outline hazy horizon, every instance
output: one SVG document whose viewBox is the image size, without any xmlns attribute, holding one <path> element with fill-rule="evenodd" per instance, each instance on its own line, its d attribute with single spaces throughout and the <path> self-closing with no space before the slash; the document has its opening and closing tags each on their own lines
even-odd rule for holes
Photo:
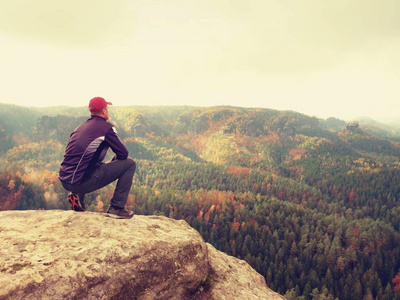
<svg viewBox="0 0 400 300">
<path fill-rule="evenodd" d="M 397 12 L 400 8 L 400 2 L 393 0 L 379 2 L 370 0 L 302 1 L 290 0 L 282 1 L 264 0 L 236 1 L 186 1 L 176 0 L 165 1 L 119 0 L 98 2 L 94 0 L 61 2 L 48 0 L 15 0 L 0 4 L 0 80 L 2 84 L 0 102 L 26 106 L 86 106 L 90 98 L 100 95 L 118 106 L 146 105 L 155 106 L 167 105 L 212 106 L 226 105 L 290 110 L 325 119 L 331 117 L 348 120 L 363 116 L 387 123 L 400 117 L 400 35 Z"/>
<path fill-rule="evenodd" d="M 186 104 L 178 105 L 149 105 L 133 104 L 131 105 L 127 104 L 125 105 L 113 105 L 110 109 L 110 113 L 111 121 L 113 118 L 112 113 L 113 107 L 172 107 L 186 107 L 201 108 L 226 107 L 241 108 L 270 109 L 280 111 L 282 112 L 287 111 L 292 111 L 300 113 L 312 117 L 317 117 L 315 118 L 326 120 L 331 117 L 347 122 L 355 121 L 359 122 L 366 118 L 372 121 L 379 122 L 379 123 L 397 128 L 400 126 L 400 120 L 396 119 L 388 119 L 382 120 L 376 119 L 366 116 L 358 116 L 353 118 L 347 119 L 341 118 L 336 116 L 322 117 L 305 113 L 300 112 L 288 109 L 289 110 L 282 110 L 273 108 L 265 107 L 260 107 L 225 105 L 212 105 L 208 106 L 192 105 L 184 105 Z M 43 109 L 45 110 L 54 108 L 55 109 L 59 108 L 63 109 L 74 108 L 78 108 L 82 109 L 82 114 L 86 113 L 89 117 L 89 112 L 87 109 L 86 105 L 77 105 L 75 106 L 58 104 L 52 105 L 30 105 L 11 103 L 1 102 L 0 100 L 0 105 L 15 105 L 19 107 L 38 109 L 38 110 Z"/>
</svg>

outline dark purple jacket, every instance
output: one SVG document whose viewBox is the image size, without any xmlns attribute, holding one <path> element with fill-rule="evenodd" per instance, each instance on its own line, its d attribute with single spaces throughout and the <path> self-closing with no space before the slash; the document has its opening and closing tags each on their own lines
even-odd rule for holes
<svg viewBox="0 0 400 300">
<path fill-rule="evenodd" d="M 111 123 L 107 122 L 103 117 L 93 116 L 85 122 L 79 125 L 70 136 L 70 139 L 66 148 L 63 162 L 61 164 L 59 172 L 59 180 L 68 184 L 81 184 L 92 174 L 93 170 L 101 164 L 106 154 L 109 146 L 116 155 L 115 159 L 123 160 L 128 157 L 128 150 L 119 137 L 115 128 Z"/>
</svg>

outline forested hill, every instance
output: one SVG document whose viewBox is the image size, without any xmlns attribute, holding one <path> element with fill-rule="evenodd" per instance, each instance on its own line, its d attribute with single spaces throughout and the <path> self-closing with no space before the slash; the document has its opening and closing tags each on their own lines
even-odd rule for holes
<svg viewBox="0 0 400 300">
<path fill-rule="evenodd" d="M 246 260 L 263 275 L 271 288 L 290 299 L 400 299 L 397 290 L 400 286 L 400 241 L 399 229 L 400 219 L 400 154 L 399 131 L 362 119 L 348 123 L 332 117 L 324 120 L 291 111 L 232 107 L 115 107 L 110 108 L 110 121 L 115 124 L 131 155 L 139 163 L 128 204 L 139 214 L 160 214 L 186 221 L 201 233 L 204 239 L 220 250 Z M 68 208 L 65 192 L 57 181 L 57 173 L 70 132 L 81 122 L 89 117 L 86 108 L 57 107 L 53 108 L 29 108 L 0 104 L 0 209 L 55 208 Z M 87 196 L 90 210 L 102 210 L 108 205 L 113 188 L 109 187 Z"/>
</svg>

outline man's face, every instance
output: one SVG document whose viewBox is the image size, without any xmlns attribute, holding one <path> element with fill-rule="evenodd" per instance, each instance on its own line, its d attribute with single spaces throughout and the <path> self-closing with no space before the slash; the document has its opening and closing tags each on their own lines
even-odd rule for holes
<svg viewBox="0 0 400 300">
<path fill-rule="evenodd" d="M 109 117 L 108 106 L 107 106 L 103 108 L 103 118 L 107 120 L 109 119 Z"/>
</svg>

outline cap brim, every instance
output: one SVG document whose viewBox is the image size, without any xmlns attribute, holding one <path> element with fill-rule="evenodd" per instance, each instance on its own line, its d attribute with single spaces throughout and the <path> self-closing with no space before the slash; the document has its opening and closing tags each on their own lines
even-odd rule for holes
<svg viewBox="0 0 400 300">
<path fill-rule="evenodd" d="M 111 102 L 107 102 L 106 101 L 107 105 L 112 105 L 112 103 Z"/>
</svg>

